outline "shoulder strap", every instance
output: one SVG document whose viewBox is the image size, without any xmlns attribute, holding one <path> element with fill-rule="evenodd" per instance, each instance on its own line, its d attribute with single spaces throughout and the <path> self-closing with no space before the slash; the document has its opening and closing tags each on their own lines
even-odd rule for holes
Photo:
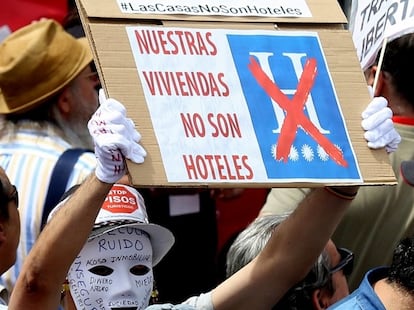
<svg viewBox="0 0 414 310">
<path fill-rule="evenodd" d="M 42 215 L 41 230 L 46 223 L 48 215 L 58 202 L 60 198 L 64 193 L 67 186 L 67 183 L 72 171 L 74 166 L 81 155 L 86 152 L 91 152 L 91 150 L 80 148 L 73 148 L 67 150 L 61 154 L 54 167 L 51 177 Z"/>
</svg>

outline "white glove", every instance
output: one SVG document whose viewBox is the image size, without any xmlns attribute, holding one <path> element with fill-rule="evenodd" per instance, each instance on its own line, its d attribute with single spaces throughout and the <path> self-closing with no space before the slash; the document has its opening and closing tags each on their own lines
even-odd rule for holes
<svg viewBox="0 0 414 310">
<path fill-rule="evenodd" d="M 129 118 L 126 117 L 126 109 L 122 104 L 114 99 L 106 98 L 103 89 L 99 90 L 99 100 L 100 106 L 88 122 L 88 128 L 90 133 L 93 138 L 95 147 L 95 155 L 97 159 L 97 166 L 95 172 L 98 179 L 106 183 L 116 183 L 125 173 L 126 167 L 124 158 L 127 158 L 136 163 L 142 163 L 147 153 L 139 143 L 141 136 L 135 128 L 134 122 Z"/>
<path fill-rule="evenodd" d="M 361 125 L 366 132 L 364 134 L 365 139 L 368 141 L 368 147 L 375 149 L 386 147 L 385 148 L 388 153 L 395 151 L 401 141 L 401 137 L 395 129 L 392 119 L 393 114 L 391 109 L 388 106 L 387 100 L 383 97 L 374 97 L 368 106 L 362 113 L 362 119 Z"/>
</svg>

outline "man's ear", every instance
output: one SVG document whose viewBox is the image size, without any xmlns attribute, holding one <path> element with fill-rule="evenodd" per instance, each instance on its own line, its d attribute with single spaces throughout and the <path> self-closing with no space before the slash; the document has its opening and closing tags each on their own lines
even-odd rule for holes
<svg viewBox="0 0 414 310">
<path fill-rule="evenodd" d="M 312 294 L 312 304 L 314 309 L 319 310 L 326 309 L 328 308 L 330 304 L 330 300 L 332 296 L 333 295 L 328 292 L 328 290 L 321 288 L 323 289 L 315 289 Z"/>
<path fill-rule="evenodd" d="M 373 89 L 374 93 L 374 97 L 381 96 L 382 92 L 383 92 L 384 80 L 384 76 L 382 72 L 379 72 L 378 79 L 376 85 L 376 89 Z M 366 74 L 367 84 L 373 86 L 375 80 L 375 76 L 377 73 L 378 67 L 376 66 L 372 66 L 369 70 L 368 68 L 368 73 Z"/>
<path fill-rule="evenodd" d="M 61 93 L 60 94 L 58 98 L 57 104 L 59 109 L 62 114 L 66 114 L 70 112 L 71 108 L 71 97 L 72 95 L 68 87 L 65 87 Z"/>
</svg>

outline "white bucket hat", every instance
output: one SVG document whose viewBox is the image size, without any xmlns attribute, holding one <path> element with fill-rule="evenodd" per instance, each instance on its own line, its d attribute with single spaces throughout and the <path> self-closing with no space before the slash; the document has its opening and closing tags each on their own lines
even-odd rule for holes
<svg viewBox="0 0 414 310">
<path fill-rule="evenodd" d="M 107 196 L 98 214 L 92 231 L 88 239 L 91 240 L 119 228 L 128 227 L 134 227 L 146 232 L 149 236 L 151 242 L 153 253 L 153 266 L 157 265 L 160 261 L 167 253 L 171 248 L 175 240 L 171 231 L 166 228 L 156 224 L 149 223 L 145 205 L 142 197 L 137 190 L 129 186 L 121 184 L 114 184 Z M 56 206 L 49 216 L 49 221 L 57 210 L 63 205 L 64 200 Z"/>
</svg>

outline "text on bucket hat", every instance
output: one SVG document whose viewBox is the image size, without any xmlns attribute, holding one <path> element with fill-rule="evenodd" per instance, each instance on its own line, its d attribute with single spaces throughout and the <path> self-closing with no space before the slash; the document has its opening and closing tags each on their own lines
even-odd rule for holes
<svg viewBox="0 0 414 310">
<path fill-rule="evenodd" d="M 171 248 L 175 240 L 171 231 L 166 228 L 156 224 L 149 223 L 145 205 L 142 197 L 137 190 L 129 186 L 121 184 L 114 184 L 107 196 L 98 214 L 92 231 L 88 239 L 94 239 L 119 228 L 130 227 L 136 228 L 146 232 L 149 236 L 151 242 L 153 253 L 153 266 L 159 263 Z M 48 218 L 49 222 L 53 216 L 63 205 L 69 197 L 79 187 L 77 186 L 67 191 L 68 195 L 64 194 L 65 198 L 53 209 Z"/>
<path fill-rule="evenodd" d="M 89 240 L 121 227 L 135 227 L 147 233 L 150 238 L 153 251 L 153 267 L 157 264 L 171 248 L 174 242 L 174 236 L 169 230 L 161 226 L 149 222 L 143 198 L 138 191 L 133 188 L 126 185 L 118 184 L 114 184 L 107 196 L 103 204 L 95 221 L 94 228 L 90 235 Z"/>
<path fill-rule="evenodd" d="M 76 39 L 64 30 L 62 26 L 55 21 L 46 19 L 31 24 L 18 30 L 7 37 L 0 45 L 0 114 L 24 112 L 38 106 L 47 99 L 56 94 L 79 75 L 82 70 L 93 60 L 91 51 L 88 45 L 86 38 Z"/>
</svg>

